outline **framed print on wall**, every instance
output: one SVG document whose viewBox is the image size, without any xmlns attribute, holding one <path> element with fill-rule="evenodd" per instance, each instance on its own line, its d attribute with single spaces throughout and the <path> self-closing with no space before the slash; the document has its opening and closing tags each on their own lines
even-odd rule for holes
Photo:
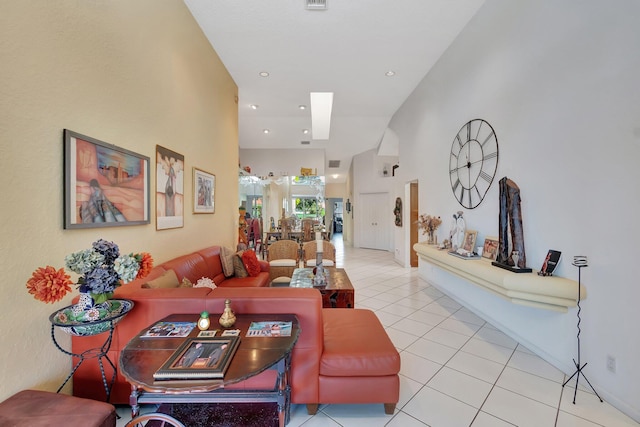
<svg viewBox="0 0 640 427">
<path fill-rule="evenodd" d="M 203 213 L 207 214 L 211 214 L 215 212 L 215 175 L 209 173 L 194 167 L 193 170 L 193 214 L 199 214 Z"/>
<path fill-rule="evenodd" d="M 184 156 L 171 150 L 157 145 L 156 148 L 156 229 L 159 230 L 184 227 Z"/>
<path fill-rule="evenodd" d="M 65 129 L 64 134 L 64 162 L 65 166 L 64 201 L 64 228 L 68 229 L 150 224 L 150 158 L 87 136 Z"/>
</svg>

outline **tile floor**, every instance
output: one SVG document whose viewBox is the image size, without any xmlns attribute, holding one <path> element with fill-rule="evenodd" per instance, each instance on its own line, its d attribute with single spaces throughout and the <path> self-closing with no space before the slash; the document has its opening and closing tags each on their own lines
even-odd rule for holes
<svg viewBox="0 0 640 427">
<path fill-rule="evenodd" d="M 364 427 L 377 426 L 400 427 L 428 426 L 433 427 L 504 427 L 509 426 L 556 427 L 635 426 L 640 425 L 607 403 L 600 403 L 590 389 L 578 388 L 576 404 L 572 404 L 574 388 L 570 387 L 574 380 L 563 389 L 564 374 L 483 320 L 418 277 L 417 269 L 405 269 L 395 263 L 391 252 L 351 248 L 342 245 L 341 235 L 334 235 L 338 267 L 345 268 L 356 290 L 356 307 L 373 309 L 378 316 L 401 355 L 400 399 L 394 416 L 385 415 L 382 405 L 323 405 L 315 416 L 308 416 L 304 405 L 293 405 L 289 427 Z M 128 408 L 122 407 L 118 410 L 123 416 L 117 426 L 122 427 L 128 419 Z"/>
</svg>

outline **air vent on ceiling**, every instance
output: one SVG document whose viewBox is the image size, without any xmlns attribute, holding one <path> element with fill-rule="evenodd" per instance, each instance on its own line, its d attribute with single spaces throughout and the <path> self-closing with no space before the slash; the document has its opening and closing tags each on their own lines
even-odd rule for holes
<svg viewBox="0 0 640 427">
<path fill-rule="evenodd" d="M 328 165 L 329 168 L 339 168 L 340 166 L 340 160 L 329 160 Z"/>
<path fill-rule="evenodd" d="M 301 145 L 310 145 L 310 141 L 301 141 Z"/>
<path fill-rule="evenodd" d="M 327 0 L 305 0 L 306 9 L 309 10 L 326 10 L 327 8 Z"/>
</svg>

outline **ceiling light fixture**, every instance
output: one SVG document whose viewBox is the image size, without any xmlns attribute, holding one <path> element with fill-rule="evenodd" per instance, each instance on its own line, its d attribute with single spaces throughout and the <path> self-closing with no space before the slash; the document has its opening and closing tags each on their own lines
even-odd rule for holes
<svg viewBox="0 0 640 427">
<path fill-rule="evenodd" d="M 308 129 L 304 129 L 303 128 L 302 133 L 306 135 L 307 134 L 309 134 L 309 130 Z"/>
<path fill-rule="evenodd" d="M 391 70 L 390 70 L 386 72 L 385 71 L 385 76 L 390 77 L 395 75 L 395 71 Z"/>
<path fill-rule="evenodd" d="M 266 134 L 267 134 L 271 131 L 268 129 L 263 129 L 263 133 Z"/>
<path fill-rule="evenodd" d="M 259 73 L 259 76 L 264 77 L 268 77 L 269 75 L 269 73 L 265 71 L 263 71 Z"/>
<path fill-rule="evenodd" d="M 340 176 L 338 174 L 334 174 L 332 175 L 333 179 L 336 179 Z"/>
<path fill-rule="evenodd" d="M 300 104 L 298 108 L 301 110 L 306 110 L 307 106 L 305 105 Z"/>
<path fill-rule="evenodd" d="M 257 110 L 259 106 L 255 104 L 251 104 L 250 107 L 251 109 L 256 110 Z"/>
<path fill-rule="evenodd" d="M 320 140 L 329 140 L 331 116 L 333 100 L 333 92 L 311 92 L 310 95 L 311 115 L 312 121 L 312 131 L 313 139 Z"/>
</svg>

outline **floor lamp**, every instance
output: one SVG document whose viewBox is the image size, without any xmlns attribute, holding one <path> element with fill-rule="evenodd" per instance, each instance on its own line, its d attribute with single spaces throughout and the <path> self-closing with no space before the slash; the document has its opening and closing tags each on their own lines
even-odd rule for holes
<svg viewBox="0 0 640 427">
<path fill-rule="evenodd" d="M 578 306 L 577 316 L 578 320 L 577 325 L 577 359 L 572 359 L 577 370 L 562 384 L 563 388 L 575 375 L 576 379 L 576 383 L 574 393 L 573 404 L 575 404 L 580 374 L 588 384 L 600 401 L 603 402 L 602 398 L 598 394 L 585 375 L 583 371 L 587 364 L 586 362 L 581 366 L 581 359 L 580 336 L 581 331 L 580 327 L 581 319 L 580 315 L 581 311 L 580 301 L 581 303 L 581 269 L 587 267 L 588 265 L 586 256 L 574 256 L 574 260 L 572 264 L 578 268 L 578 293 L 577 308 Z"/>
</svg>

